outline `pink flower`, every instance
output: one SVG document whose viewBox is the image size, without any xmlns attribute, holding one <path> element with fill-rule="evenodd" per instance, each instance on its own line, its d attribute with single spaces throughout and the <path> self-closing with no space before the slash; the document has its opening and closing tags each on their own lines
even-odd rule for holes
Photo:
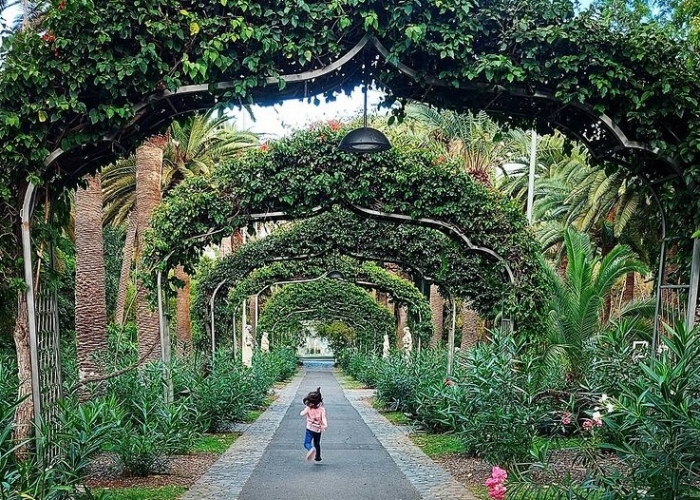
<svg viewBox="0 0 700 500">
<path fill-rule="evenodd" d="M 490 489 L 489 490 L 489 494 L 492 499 L 497 500 L 504 500 L 505 498 L 506 493 L 507 489 L 501 484 L 499 484 L 494 487 Z"/>
<path fill-rule="evenodd" d="M 594 424 L 593 420 L 587 419 L 586 418 L 583 422 L 582 426 L 584 430 L 589 431 L 593 428 Z"/>
<path fill-rule="evenodd" d="M 507 472 L 503 469 L 502 469 L 497 466 L 492 467 L 492 472 L 491 477 L 492 477 L 501 481 L 505 481 L 508 477 Z"/>
<path fill-rule="evenodd" d="M 569 425 L 571 422 L 572 417 L 571 413 L 567 412 L 564 412 L 562 415 L 561 421 L 563 425 Z"/>
<path fill-rule="evenodd" d="M 486 480 L 484 484 L 488 487 L 490 497 L 495 500 L 504 500 L 507 489 L 503 484 L 507 478 L 507 473 L 504 469 L 494 466 L 492 469 L 491 477 Z"/>
</svg>

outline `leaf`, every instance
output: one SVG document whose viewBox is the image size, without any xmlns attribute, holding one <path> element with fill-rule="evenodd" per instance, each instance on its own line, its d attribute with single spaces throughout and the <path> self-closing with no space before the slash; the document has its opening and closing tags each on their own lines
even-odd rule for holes
<svg viewBox="0 0 700 500">
<path fill-rule="evenodd" d="M 48 118 L 46 113 L 44 110 L 40 110 L 38 113 L 38 118 L 41 123 L 45 122 L 47 119 Z"/>
<path fill-rule="evenodd" d="M 190 34 L 193 36 L 198 34 L 200 30 L 198 23 L 193 21 L 193 22 L 190 23 Z"/>
</svg>

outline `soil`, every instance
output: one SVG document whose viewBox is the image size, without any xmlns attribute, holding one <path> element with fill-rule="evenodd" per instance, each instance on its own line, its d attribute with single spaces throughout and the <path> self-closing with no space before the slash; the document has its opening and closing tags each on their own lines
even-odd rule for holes
<svg viewBox="0 0 700 500">
<path fill-rule="evenodd" d="M 113 457 L 108 454 L 100 455 L 92 464 L 84 485 L 92 489 L 101 488 L 121 488 L 136 487 L 153 488 L 165 486 L 180 486 L 189 487 L 207 471 L 220 456 L 214 453 L 197 453 L 186 455 L 176 455 L 167 460 L 161 474 L 156 474 L 145 477 L 123 477 L 115 464 Z"/>
<path fill-rule="evenodd" d="M 90 473 L 85 482 L 89 488 L 119 488 L 136 487 L 153 488 L 165 486 L 178 486 L 189 487 L 207 471 L 220 456 L 211 452 L 186 455 L 175 455 L 168 460 L 162 473 L 145 477 L 124 477 L 120 475 L 111 456 L 107 454 L 102 455 L 93 462 Z M 433 458 L 433 460 L 447 470 L 458 481 L 468 487 L 481 486 L 491 473 L 491 465 L 479 459 L 469 457 L 459 454 L 450 454 Z M 552 470 L 547 478 L 542 477 L 543 482 L 553 476 L 561 478 L 569 474 L 573 477 L 582 478 L 586 470 L 578 461 L 574 452 L 568 451 L 557 451 L 551 461 Z"/>
</svg>

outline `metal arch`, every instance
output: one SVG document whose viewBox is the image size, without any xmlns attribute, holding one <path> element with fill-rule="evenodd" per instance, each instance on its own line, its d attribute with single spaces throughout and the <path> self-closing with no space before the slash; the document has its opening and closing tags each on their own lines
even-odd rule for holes
<svg viewBox="0 0 700 500">
<path fill-rule="evenodd" d="M 352 210 L 364 214 L 373 218 L 404 222 L 434 228 L 439 230 L 444 233 L 451 233 L 465 243 L 469 249 L 489 255 L 494 258 L 503 265 L 508 275 L 511 284 L 515 284 L 515 278 L 511 268 L 505 259 L 499 254 L 491 249 L 473 244 L 468 237 L 455 226 L 435 219 L 420 217 L 422 218 L 414 218 L 405 215 L 386 212 L 366 208 L 353 204 L 349 204 Z"/>
<path fill-rule="evenodd" d="M 682 176 L 677 163 L 669 158 L 659 156 L 658 150 L 640 142 L 630 140 L 617 124 L 606 114 L 594 112 L 589 106 L 573 103 L 567 103 L 556 112 L 559 113 L 563 108 L 570 107 L 580 109 L 589 115 L 598 119 L 615 137 L 621 145 L 628 149 L 637 149 L 651 154 L 669 164 L 678 175 Z M 461 88 L 470 87 L 477 88 L 491 92 L 497 90 L 503 93 L 516 96 L 526 96 L 554 102 L 560 102 L 551 95 L 541 91 L 527 92 L 521 89 L 511 89 L 498 85 L 492 85 L 473 83 Z M 392 64 L 402 73 L 414 80 L 418 80 L 418 72 L 399 61 L 391 62 L 389 50 L 375 37 L 371 35 L 371 43 L 388 64 Z M 453 86 L 437 78 L 428 75 L 421 78 L 431 85 L 449 88 Z M 585 143 L 590 145 L 590 142 L 563 124 L 550 120 L 554 123 L 567 130 Z"/>
<path fill-rule="evenodd" d="M 281 81 L 292 83 L 305 82 L 328 75 L 340 69 L 367 47 L 371 45 L 383 59 L 385 63 L 393 66 L 402 74 L 418 82 L 419 78 L 427 84 L 444 88 L 454 87 L 431 75 L 419 75 L 417 71 L 399 61 L 392 60 L 390 52 L 374 35 L 365 34 L 348 52 L 328 65 L 318 69 L 274 77 L 267 77 L 262 87 L 277 84 Z M 582 110 L 594 123 L 599 124 L 609 131 L 620 146 L 626 149 L 643 151 L 664 162 L 682 179 L 681 171 L 676 161 L 667 157 L 659 156 L 658 150 L 640 142 L 630 140 L 617 124 L 607 115 L 595 112 L 591 107 L 574 103 L 567 103 L 548 116 L 539 117 L 545 119 L 583 141 L 597 158 L 608 158 L 613 151 L 609 149 L 605 151 L 597 151 L 593 148 L 594 144 L 564 123 L 559 122 L 556 118 L 565 107 Z M 139 103 L 134 105 L 134 118 L 126 125 L 103 139 L 105 141 L 124 149 L 117 141 L 117 137 L 131 127 L 135 127 L 148 109 L 153 104 L 179 96 L 211 96 L 216 103 L 215 91 L 225 91 L 235 86 L 234 80 L 209 84 L 185 85 L 173 91 L 165 91 L 148 96 Z M 490 93 L 505 94 L 516 97 L 525 97 L 552 102 L 561 102 L 548 93 L 540 91 L 528 91 L 517 88 L 508 88 L 498 85 L 490 85 L 476 82 L 457 87 L 463 90 L 471 88 Z M 49 165 L 68 152 L 58 148 L 46 156 L 45 165 Z M 178 114 L 185 114 L 204 107 L 193 105 Z M 488 104 L 482 109 L 487 110 Z"/>
</svg>

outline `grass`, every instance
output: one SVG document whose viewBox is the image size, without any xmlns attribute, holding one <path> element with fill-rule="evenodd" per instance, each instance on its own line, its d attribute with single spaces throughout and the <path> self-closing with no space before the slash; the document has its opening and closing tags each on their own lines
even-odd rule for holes
<svg viewBox="0 0 700 500">
<path fill-rule="evenodd" d="M 226 433 L 222 434 L 208 434 L 203 436 L 196 442 L 191 451 L 195 453 L 213 453 L 220 454 L 226 451 L 231 445 L 240 435 L 239 433 Z"/>
<path fill-rule="evenodd" d="M 430 457 L 434 457 L 444 455 L 464 452 L 464 446 L 462 442 L 457 436 L 450 434 L 411 434 L 409 438 Z"/>
<path fill-rule="evenodd" d="M 365 385 L 350 376 L 346 375 L 339 371 L 336 371 L 335 375 L 340 385 L 343 389 L 347 389 L 351 390 L 356 389 L 365 389 L 366 387 Z"/>
<path fill-rule="evenodd" d="M 188 489 L 184 487 L 165 486 L 156 488 L 142 488 L 138 487 L 114 489 L 100 489 L 95 491 L 101 500 L 176 500 Z"/>
<path fill-rule="evenodd" d="M 381 413 L 392 423 L 395 425 L 408 425 L 411 421 L 404 413 L 396 411 L 382 411 Z"/>
</svg>

